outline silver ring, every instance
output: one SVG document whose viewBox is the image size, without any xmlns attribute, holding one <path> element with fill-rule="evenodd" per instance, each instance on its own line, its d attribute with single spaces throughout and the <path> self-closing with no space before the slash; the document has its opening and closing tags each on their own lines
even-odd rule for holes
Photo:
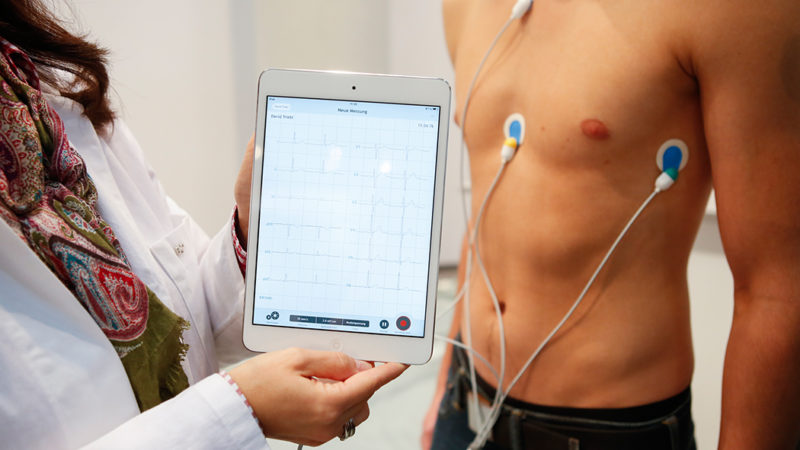
<svg viewBox="0 0 800 450">
<path fill-rule="evenodd" d="M 340 441 L 343 441 L 350 437 L 354 435 L 356 426 L 352 417 L 342 426 L 342 431 L 339 437 Z"/>
</svg>

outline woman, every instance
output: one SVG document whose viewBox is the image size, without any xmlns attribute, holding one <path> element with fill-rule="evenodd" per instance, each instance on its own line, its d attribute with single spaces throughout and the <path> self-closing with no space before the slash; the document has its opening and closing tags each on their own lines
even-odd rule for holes
<svg viewBox="0 0 800 450">
<path fill-rule="evenodd" d="M 375 368 L 341 354 L 294 349 L 257 356 L 227 373 L 217 373 L 220 365 L 250 356 L 241 345 L 244 252 L 240 243 L 247 238 L 251 144 L 235 189 L 238 212 L 214 238 L 207 237 L 185 212 L 167 198 L 125 125 L 115 120 L 106 96 L 108 81 L 103 50 L 64 30 L 38 0 L 11 0 L 0 4 L 0 227 L 0 380 L 0 446 L 9 448 L 138 447 L 184 447 L 264 448 L 266 436 L 315 445 L 342 434 L 346 424 L 363 422 L 368 415 L 367 399 L 382 385 L 399 375 L 405 367 L 392 363 Z M 317 378 L 338 380 L 332 383 L 320 383 Z"/>
</svg>

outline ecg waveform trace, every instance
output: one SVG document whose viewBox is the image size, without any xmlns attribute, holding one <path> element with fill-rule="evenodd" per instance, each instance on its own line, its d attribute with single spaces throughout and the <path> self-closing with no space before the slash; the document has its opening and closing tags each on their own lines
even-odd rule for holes
<svg viewBox="0 0 800 450">
<path fill-rule="evenodd" d="M 394 318 L 402 314 L 423 319 L 426 300 L 437 143 L 437 131 L 430 121 L 401 118 L 372 118 L 310 113 L 295 113 L 267 120 L 262 187 L 262 215 L 259 240 L 259 286 L 275 309 Z"/>
</svg>

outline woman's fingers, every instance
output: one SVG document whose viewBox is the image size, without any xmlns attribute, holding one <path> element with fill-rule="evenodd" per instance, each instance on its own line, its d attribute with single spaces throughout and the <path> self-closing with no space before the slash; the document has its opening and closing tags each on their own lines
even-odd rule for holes
<svg viewBox="0 0 800 450">
<path fill-rule="evenodd" d="M 403 373 L 408 367 L 408 365 L 397 363 L 388 363 L 357 373 L 344 381 L 342 391 L 355 403 L 364 402 L 370 398 L 374 392 Z"/>
<path fill-rule="evenodd" d="M 370 414 L 367 401 L 375 391 L 402 373 L 408 367 L 401 364 L 391 363 L 372 368 L 369 364 L 339 353 L 294 349 L 288 349 L 258 356 L 233 369 L 229 373 L 253 406 L 267 436 L 312 445 L 318 445 L 340 434 L 343 427 L 351 417 L 356 425 L 366 420 Z M 329 382 L 312 380 L 312 378 L 334 380 Z"/>
<path fill-rule="evenodd" d="M 368 419 L 370 414 L 370 410 L 368 404 L 363 402 L 363 407 L 356 412 L 351 416 L 354 420 L 354 424 L 357 426 L 363 423 Z"/>
<path fill-rule="evenodd" d="M 357 360 L 341 352 L 330 352 L 307 350 L 303 350 L 303 360 L 298 368 L 301 373 L 305 376 L 312 376 L 317 378 L 342 381 L 361 371 L 372 368 L 369 364 L 365 362 Z"/>
</svg>

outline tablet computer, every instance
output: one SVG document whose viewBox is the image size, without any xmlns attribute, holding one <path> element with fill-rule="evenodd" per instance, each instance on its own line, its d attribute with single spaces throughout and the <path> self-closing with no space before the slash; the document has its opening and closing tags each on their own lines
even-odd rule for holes
<svg viewBox="0 0 800 450">
<path fill-rule="evenodd" d="M 304 348 L 341 351 L 359 359 L 423 364 L 429 360 L 432 352 L 450 98 L 450 86 L 442 79 L 349 73 L 288 70 L 266 70 L 259 79 L 257 119 L 250 216 L 243 341 L 253 351 L 269 351 L 295 346 Z"/>
</svg>

